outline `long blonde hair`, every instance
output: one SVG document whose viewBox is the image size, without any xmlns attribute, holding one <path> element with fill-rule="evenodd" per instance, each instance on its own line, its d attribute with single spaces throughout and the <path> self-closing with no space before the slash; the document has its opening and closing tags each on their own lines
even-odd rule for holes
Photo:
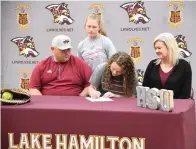
<svg viewBox="0 0 196 149">
<path fill-rule="evenodd" d="M 101 16 L 102 15 L 96 14 L 92 13 L 94 14 L 90 14 L 86 17 L 85 24 L 86 27 L 86 24 L 89 19 L 96 20 L 100 29 L 99 32 L 101 34 L 105 36 L 107 36 L 107 34 L 103 28 L 103 22 Z"/>
<path fill-rule="evenodd" d="M 168 50 L 168 59 L 169 63 L 173 65 L 174 67 L 177 63 L 178 64 L 179 59 L 181 58 L 180 53 L 180 49 L 179 51 L 178 45 L 174 36 L 170 33 L 162 33 L 158 35 L 154 40 L 154 47 L 157 41 L 159 41 L 163 42 L 167 48 Z M 155 62 L 157 65 L 160 64 L 161 60 L 159 59 L 158 58 L 156 62 Z"/>
</svg>

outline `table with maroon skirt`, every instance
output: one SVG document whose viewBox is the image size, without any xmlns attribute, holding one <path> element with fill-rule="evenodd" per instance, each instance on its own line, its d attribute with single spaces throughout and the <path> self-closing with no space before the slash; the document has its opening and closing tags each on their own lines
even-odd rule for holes
<svg viewBox="0 0 196 149">
<path fill-rule="evenodd" d="M 70 134 L 83 135 L 87 137 L 91 135 L 102 136 L 118 136 L 119 138 L 128 137 L 145 138 L 145 149 L 196 149 L 196 135 L 195 112 L 195 107 L 194 100 L 189 99 L 185 100 L 177 99 L 175 101 L 175 107 L 173 112 L 164 112 L 160 110 L 154 110 L 138 107 L 137 108 L 136 99 L 121 98 L 117 98 L 110 102 L 91 102 L 82 97 L 44 96 L 31 96 L 31 102 L 23 105 L 14 105 L 10 106 L 4 105 L 1 106 L 1 149 L 8 149 L 9 145 L 8 137 L 8 133 L 14 133 L 14 143 L 19 144 L 21 133 L 26 133 L 29 135 L 30 133 L 53 134 L 51 142 L 55 149 L 55 134 Z M 105 148 L 109 148 L 108 144 L 107 142 Z"/>
</svg>

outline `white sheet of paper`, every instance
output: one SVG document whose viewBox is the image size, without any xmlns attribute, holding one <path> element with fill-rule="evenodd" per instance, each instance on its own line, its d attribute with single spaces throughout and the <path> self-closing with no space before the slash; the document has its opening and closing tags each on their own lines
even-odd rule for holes
<svg viewBox="0 0 196 149">
<path fill-rule="evenodd" d="M 91 97 L 86 97 L 86 99 L 92 102 L 101 102 L 114 101 L 110 98 L 107 98 L 101 97 L 97 99 L 89 98 Z"/>
</svg>

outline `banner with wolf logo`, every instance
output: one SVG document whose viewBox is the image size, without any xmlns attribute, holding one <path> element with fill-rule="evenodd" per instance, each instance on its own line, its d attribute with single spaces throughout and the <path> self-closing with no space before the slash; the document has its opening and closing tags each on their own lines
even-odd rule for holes
<svg viewBox="0 0 196 149">
<path fill-rule="evenodd" d="M 138 79 L 140 85 L 142 82 L 142 77 L 150 60 L 157 58 L 154 48 L 154 38 L 159 34 L 165 32 L 170 32 L 175 36 L 180 52 L 181 57 L 191 63 L 193 75 L 196 72 L 195 67 L 196 60 L 194 57 L 194 50 L 196 46 L 195 38 L 196 32 L 196 20 L 193 15 L 196 14 L 196 1 L 152 1 L 136 0 L 134 1 L 71 1 L 28 1 L 24 2 L 16 1 L 2 1 L 1 6 L 2 19 L 1 24 L 1 56 L 2 87 L 7 88 L 19 88 L 28 89 L 29 78 L 30 74 L 26 73 L 17 75 L 20 70 L 28 70 L 31 72 L 40 61 L 52 55 L 51 48 L 52 39 L 57 35 L 66 35 L 71 37 L 73 49 L 71 49 L 72 54 L 77 56 L 78 48 L 78 44 L 87 37 L 85 25 L 87 16 L 91 13 L 99 15 L 102 19 L 101 26 L 111 40 L 117 51 L 122 51 L 126 52 L 131 56 L 135 63 L 136 70 L 138 69 L 142 70 L 137 72 L 139 76 Z M 196 89 L 196 78 L 193 77 L 192 85 L 195 91 Z M 90 42 L 90 46 L 94 46 L 94 42 Z"/>
<path fill-rule="evenodd" d="M 175 35 L 175 38 L 177 42 L 180 52 L 180 54 L 183 58 L 187 58 L 191 56 L 192 54 L 192 53 L 188 48 L 187 43 L 185 39 L 185 36 L 181 35 L 177 35 L 176 37 Z"/>
<path fill-rule="evenodd" d="M 120 7 L 126 10 L 128 14 L 129 20 L 129 22 L 132 22 L 136 24 L 143 23 L 143 24 L 148 23 L 151 19 L 147 16 L 146 9 L 144 6 L 144 2 L 140 1 L 135 1 L 137 2 L 130 2 L 122 4 Z"/>
<path fill-rule="evenodd" d="M 17 37 L 10 40 L 15 43 L 18 47 L 19 51 L 19 55 L 22 56 L 20 55 L 24 55 L 25 58 L 26 56 L 26 58 L 30 56 L 32 57 L 36 57 L 40 54 L 39 53 L 35 48 L 34 42 L 33 41 L 33 37 L 28 36 L 24 37 Z"/>
<path fill-rule="evenodd" d="M 54 19 L 54 23 L 60 23 L 58 24 L 63 25 L 65 24 L 69 25 L 73 23 L 74 23 L 74 19 L 72 18 L 70 14 L 70 10 L 68 8 L 68 4 L 62 3 L 58 4 L 51 4 L 47 6 L 46 5 L 46 9 L 48 9 L 53 15 Z"/>
</svg>

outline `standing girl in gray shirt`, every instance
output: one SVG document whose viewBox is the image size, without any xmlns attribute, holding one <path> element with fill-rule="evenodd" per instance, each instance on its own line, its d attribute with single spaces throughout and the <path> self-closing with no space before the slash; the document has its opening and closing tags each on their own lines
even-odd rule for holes
<svg viewBox="0 0 196 149">
<path fill-rule="evenodd" d="M 101 16 L 96 14 L 91 14 L 87 16 L 85 24 L 85 29 L 88 35 L 87 37 L 78 44 L 78 56 L 88 63 L 88 65 L 92 68 L 93 72 L 97 66 L 98 65 L 105 62 L 115 53 L 116 53 L 116 49 L 113 44 L 111 40 L 108 38 L 106 33 L 103 29 L 102 23 Z"/>
</svg>

